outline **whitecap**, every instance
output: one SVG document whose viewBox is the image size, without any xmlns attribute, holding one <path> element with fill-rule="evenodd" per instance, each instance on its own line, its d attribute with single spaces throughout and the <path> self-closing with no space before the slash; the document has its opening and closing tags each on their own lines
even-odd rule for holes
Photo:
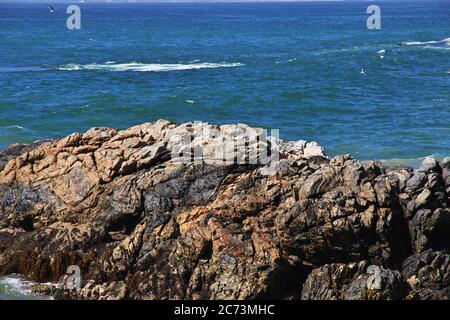
<svg viewBox="0 0 450 320">
<path fill-rule="evenodd" d="M 19 125 L 11 125 L 13 126 L 8 126 L 5 128 L 10 129 L 14 129 L 25 130 L 25 128 Z"/>
<path fill-rule="evenodd" d="M 400 43 L 400 45 L 407 46 L 424 46 L 428 45 L 439 46 L 450 46 L 450 38 L 447 38 L 442 40 L 436 41 L 416 41 L 404 42 Z"/>
<path fill-rule="evenodd" d="M 0 285 L 5 293 L 13 295 L 26 295 L 31 294 L 31 290 L 29 290 L 29 286 L 27 281 L 24 280 L 19 278 L 18 276 L 13 275 L 9 277 L 4 277 L 0 278 Z"/>
<path fill-rule="evenodd" d="M 18 275 L 14 274 L 6 277 L 0 277 L 0 300 L 3 299 L 53 299 L 50 297 L 40 296 L 32 293 L 30 288 L 33 283 L 24 279 Z"/>
<path fill-rule="evenodd" d="M 57 68 L 58 70 L 65 71 L 70 71 L 81 70 L 81 66 L 80 65 L 72 64 L 67 64 L 67 65 Z"/>
<path fill-rule="evenodd" d="M 193 100 L 186 100 L 186 103 L 193 104 L 195 104 L 195 101 Z"/>
<path fill-rule="evenodd" d="M 127 71 L 144 72 L 161 72 L 176 71 L 191 70 L 202 69 L 223 68 L 240 67 L 245 65 L 241 63 L 212 63 L 206 62 L 202 63 L 174 64 L 150 64 L 134 62 L 129 63 L 115 63 L 95 64 L 97 63 L 83 65 L 75 64 L 69 64 L 59 67 L 58 70 L 65 71 L 94 70 L 114 71 L 119 72 Z"/>
<path fill-rule="evenodd" d="M 376 53 L 383 55 L 386 53 L 386 50 L 384 49 L 381 50 Z"/>
</svg>

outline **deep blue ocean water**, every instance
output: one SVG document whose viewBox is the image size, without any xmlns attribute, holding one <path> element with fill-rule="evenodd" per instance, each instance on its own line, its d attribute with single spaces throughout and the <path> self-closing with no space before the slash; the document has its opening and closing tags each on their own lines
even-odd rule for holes
<svg viewBox="0 0 450 320">
<path fill-rule="evenodd" d="M 60 137 L 75 131 L 84 131 L 93 126 L 125 127 L 162 118 L 177 122 L 192 121 L 206 121 L 214 123 L 243 123 L 270 128 L 279 128 L 281 138 L 314 140 L 325 146 L 328 154 L 350 153 L 361 159 L 412 159 L 430 155 L 450 157 L 450 46 L 446 43 L 425 43 L 450 38 L 450 1 L 426 1 L 418 2 L 381 2 L 382 30 L 367 30 L 366 23 L 368 2 L 291 3 L 129 4 L 100 4 L 78 3 L 82 11 L 80 31 L 71 31 L 66 28 L 66 5 L 57 4 L 55 13 L 50 13 L 45 4 L 20 4 L 0 3 L 0 149 L 17 142 L 31 142 L 37 139 Z"/>
</svg>

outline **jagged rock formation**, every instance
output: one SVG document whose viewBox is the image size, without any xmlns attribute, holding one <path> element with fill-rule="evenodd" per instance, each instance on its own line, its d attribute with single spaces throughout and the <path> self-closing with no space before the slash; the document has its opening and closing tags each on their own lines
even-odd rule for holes
<svg viewBox="0 0 450 320">
<path fill-rule="evenodd" d="M 313 270 L 306 280 L 302 294 L 302 299 L 307 300 L 336 300 L 340 299 L 353 300 L 384 300 L 401 299 L 406 296 L 406 285 L 401 276 L 400 272 L 373 265 L 369 265 L 367 261 L 362 261 L 346 264 L 328 264 Z"/>
<path fill-rule="evenodd" d="M 20 273 L 37 282 L 64 281 L 67 266 L 78 265 L 82 272 L 82 289 L 70 290 L 64 286 L 57 293 L 58 299 L 254 299 L 259 298 L 300 299 L 449 299 L 450 293 L 450 159 L 446 158 L 440 163 L 428 158 L 419 170 L 404 168 L 387 169 L 379 162 L 360 162 L 348 156 L 326 157 L 320 145 L 303 141 L 278 143 L 275 160 L 269 164 L 262 161 L 258 152 L 269 149 L 272 157 L 276 138 L 255 140 L 263 131 L 243 125 L 173 124 L 163 120 L 120 131 L 102 128 L 92 129 L 83 134 L 73 134 L 63 139 L 29 146 L 14 146 L 0 154 L 0 274 Z M 233 161 L 223 161 L 223 140 L 235 140 Z M 199 148 L 208 156 L 199 160 L 193 151 Z"/>
</svg>

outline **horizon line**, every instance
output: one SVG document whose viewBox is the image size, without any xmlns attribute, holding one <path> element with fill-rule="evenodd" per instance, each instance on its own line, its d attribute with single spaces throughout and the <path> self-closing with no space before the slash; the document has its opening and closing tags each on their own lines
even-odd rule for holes
<svg viewBox="0 0 450 320">
<path fill-rule="evenodd" d="M 44 0 L 29 0 L 31 1 L 23 0 L 0 0 L 0 4 L 3 3 L 69 3 L 73 4 L 78 3 L 253 3 L 257 2 L 274 3 L 308 2 L 365 2 L 369 3 L 384 2 L 443 2 L 446 0 L 375 0 L 307 0 L 77 0 L 73 1 L 67 0 L 56 0 L 52 1 Z"/>
</svg>

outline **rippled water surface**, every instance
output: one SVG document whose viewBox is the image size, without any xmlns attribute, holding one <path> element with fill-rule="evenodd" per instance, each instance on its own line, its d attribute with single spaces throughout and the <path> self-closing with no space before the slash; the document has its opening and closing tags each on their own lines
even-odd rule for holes
<svg viewBox="0 0 450 320">
<path fill-rule="evenodd" d="M 362 159 L 412 159 L 434 154 L 438 156 L 450 156 L 450 47 L 446 41 L 450 36 L 450 3 L 446 1 L 396 2 L 380 2 L 382 13 L 382 31 L 371 31 L 366 28 L 366 2 L 344 2 L 335 3 L 139 4 L 79 4 L 82 11 L 82 31 L 70 31 L 65 28 L 66 8 L 60 4 L 52 15 L 44 4 L 0 4 L 0 149 L 14 142 L 30 142 L 37 139 L 58 137 L 95 126 L 126 127 L 143 122 L 164 118 L 178 122 L 200 120 L 216 123 L 239 122 L 279 129 L 282 138 L 315 140 L 324 145 L 329 154 L 350 153 Z"/>
</svg>

